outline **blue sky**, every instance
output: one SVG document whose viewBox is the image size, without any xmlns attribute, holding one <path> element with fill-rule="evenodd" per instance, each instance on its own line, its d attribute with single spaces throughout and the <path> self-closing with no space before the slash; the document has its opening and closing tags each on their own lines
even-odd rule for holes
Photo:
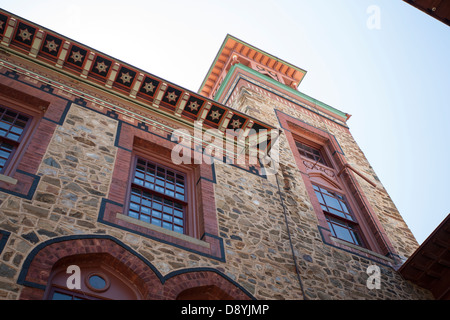
<svg viewBox="0 0 450 320">
<path fill-rule="evenodd" d="M 449 213 L 450 149 L 448 140 L 450 136 L 450 27 L 432 18 L 400 0 L 275 0 L 231 0 L 223 1 L 207 0 L 177 1 L 173 0 L 155 1 L 99 1 L 44 1 L 0 0 L 0 7 L 89 46 L 193 91 L 197 91 L 227 33 L 308 71 L 307 75 L 299 87 L 300 91 L 352 115 L 348 123 L 353 135 L 419 243 L 423 242 L 426 238 Z M 378 22 L 377 28 L 368 28 L 367 21 Z"/>
</svg>

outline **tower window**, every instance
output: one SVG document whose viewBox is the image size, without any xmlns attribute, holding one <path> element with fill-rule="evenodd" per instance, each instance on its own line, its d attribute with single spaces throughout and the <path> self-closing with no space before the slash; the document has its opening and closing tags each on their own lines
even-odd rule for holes
<svg viewBox="0 0 450 320">
<path fill-rule="evenodd" d="M 301 142 L 297 141 L 295 141 L 298 151 L 301 155 L 314 161 L 318 162 L 322 164 L 327 165 L 327 164 L 324 157 L 322 153 L 319 149 L 314 148 Z"/>
<path fill-rule="evenodd" d="M 346 199 L 344 196 L 320 186 L 313 184 L 313 188 L 321 206 L 330 230 L 333 236 L 337 238 L 354 244 L 360 246 L 365 247 L 364 243 L 360 234 L 360 231 L 356 220 L 352 214 Z"/>
</svg>

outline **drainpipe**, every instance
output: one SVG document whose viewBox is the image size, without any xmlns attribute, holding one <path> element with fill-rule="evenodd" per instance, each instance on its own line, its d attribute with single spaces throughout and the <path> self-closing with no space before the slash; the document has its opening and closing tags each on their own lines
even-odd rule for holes
<svg viewBox="0 0 450 320">
<path fill-rule="evenodd" d="M 278 171 L 275 175 L 275 178 L 277 183 L 278 191 L 280 199 L 280 202 L 283 208 L 284 218 L 286 226 L 289 239 L 289 242 L 295 267 L 296 272 L 298 280 L 304 300 L 309 300 L 306 296 L 304 291 L 302 282 L 299 269 L 295 255 L 294 247 L 292 241 L 291 234 L 290 230 L 287 216 L 287 212 L 282 195 L 280 185 L 278 179 Z"/>
</svg>

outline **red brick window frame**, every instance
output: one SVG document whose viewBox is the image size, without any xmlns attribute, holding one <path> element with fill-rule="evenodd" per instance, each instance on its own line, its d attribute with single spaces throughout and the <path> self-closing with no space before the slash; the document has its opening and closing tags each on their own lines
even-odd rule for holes
<svg viewBox="0 0 450 320">
<path fill-rule="evenodd" d="M 205 163 L 199 164 L 174 164 L 171 160 L 171 152 L 176 143 L 148 131 L 123 122 L 118 131 L 116 143 L 118 147 L 114 171 L 110 189 L 101 215 L 100 220 L 126 230 L 194 252 L 198 253 L 217 259 L 221 261 L 225 259 L 223 248 L 223 241 L 219 235 L 218 225 L 214 194 L 214 185 L 215 181 L 214 168 L 210 165 Z M 132 186 L 137 158 L 141 158 L 164 167 L 175 172 L 183 174 L 186 179 L 186 189 L 185 214 L 184 218 L 185 230 L 181 233 L 165 229 L 128 216 Z"/>
<path fill-rule="evenodd" d="M 6 170 L 11 159 L 20 145 L 27 131 L 27 129 L 32 121 L 32 117 L 28 115 L 0 104 L 0 174 Z"/>
<path fill-rule="evenodd" d="M 292 151 L 296 164 L 302 176 L 307 191 L 318 220 L 319 229 L 326 230 L 322 235 L 327 243 L 335 243 L 333 239 L 337 239 L 330 228 L 329 221 L 332 216 L 324 212 L 314 189 L 314 184 L 345 196 L 355 221 L 352 225 L 360 230 L 363 245 L 352 246 L 348 247 L 344 243 L 354 244 L 344 241 L 340 241 L 337 246 L 352 251 L 358 250 L 357 248 L 366 249 L 377 255 L 386 255 L 395 252 L 380 223 L 374 213 L 361 188 L 351 172 L 340 170 L 347 164 L 342 151 L 334 136 L 286 114 L 277 110 L 277 115 L 281 125 L 284 130 L 289 146 Z M 324 158 L 326 165 L 302 155 L 298 151 L 298 141 L 315 147 Z M 340 221 L 349 222 L 342 217 Z"/>
<path fill-rule="evenodd" d="M 13 146 L 12 152 L 10 153 L 4 166 L 0 166 L 0 174 L 7 176 L 13 176 L 16 169 L 27 147 L 30 142 L 35 131 L 44 113 L 44 109 L 47 107 L 48 103 L 39 102 L 37 105 L 23 103 L 18 100 L 10 98 L 4 95 L 0 95 L 0 129 L 6 134 L 0 134 L 0 143 L 8 144 Z M 25 126 L 21 128 L 25 118 L 27 118 Z M 13 123 L 11 123 L 11 118 L 14 118 Z M 12 139 L 8 137 L 16 137 Z M 20 133 L 18 131 L 22 129 Z"/>
</svg>

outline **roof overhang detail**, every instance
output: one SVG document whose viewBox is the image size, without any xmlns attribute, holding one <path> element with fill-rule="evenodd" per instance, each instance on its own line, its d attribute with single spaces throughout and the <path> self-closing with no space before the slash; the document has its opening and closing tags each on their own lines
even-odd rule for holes
<svg viewBox="0 0 450 320">
<path fill-rule="evenodd" d="M 450 300 L 450 215 L 448 215 L 426 240 L 419 247 L 399 269 L 400 272 L 404 278 L 413 282 L 418 285 L 431 291 L 436 299 L 446 300 Z"/>
<path fill-rule="evenodd" d="M 450 3 L 446 0 L 404 0 L 404 1 L 434 18 L 444 23 L 450 27 Z"/>
<path fill-rule="evenodd" d="M 304 78 L 306 71 L 282 60 L 230 35 L 227 35 L 198 92 L 205 96 L 213 99 L 229 69 L 234 65 L 240 63 L 272 78 L 281 83 L 296 89 L 300 83 Z"/>
<path fill-rule="evenodd" d="M 0 55 L 7 56 L 12 55 L 21 59 L 32 62 L 41 67 L 46 68 L 126 101 L 134 107 L 141 107 L 180 123 L 193 127 L 195 123 L 202 123 L 204 130 L 215 129 L 223 133 L 229 129 L 238 132 L 248 133 L 253 128 L 258 132 L 269 132 L 277 128 L 257 119 L 196 93 L 135 67 L 27 20 L 0 9 Z M 31 71 L 0 58 L 0 65 L 14 72 L 33 74 Z M 68 91 L 74 91 L 69 87 L 33 73 L 36 78 L 47 81 L 49 85 L 56 86 Z M 87 99 L 92 98 L 80 93 L 80 97 Z M 267 144 L 266 150 L 271 147 Z M 96 103 L 96 98 L 91 101 Z"/>
</svg>

